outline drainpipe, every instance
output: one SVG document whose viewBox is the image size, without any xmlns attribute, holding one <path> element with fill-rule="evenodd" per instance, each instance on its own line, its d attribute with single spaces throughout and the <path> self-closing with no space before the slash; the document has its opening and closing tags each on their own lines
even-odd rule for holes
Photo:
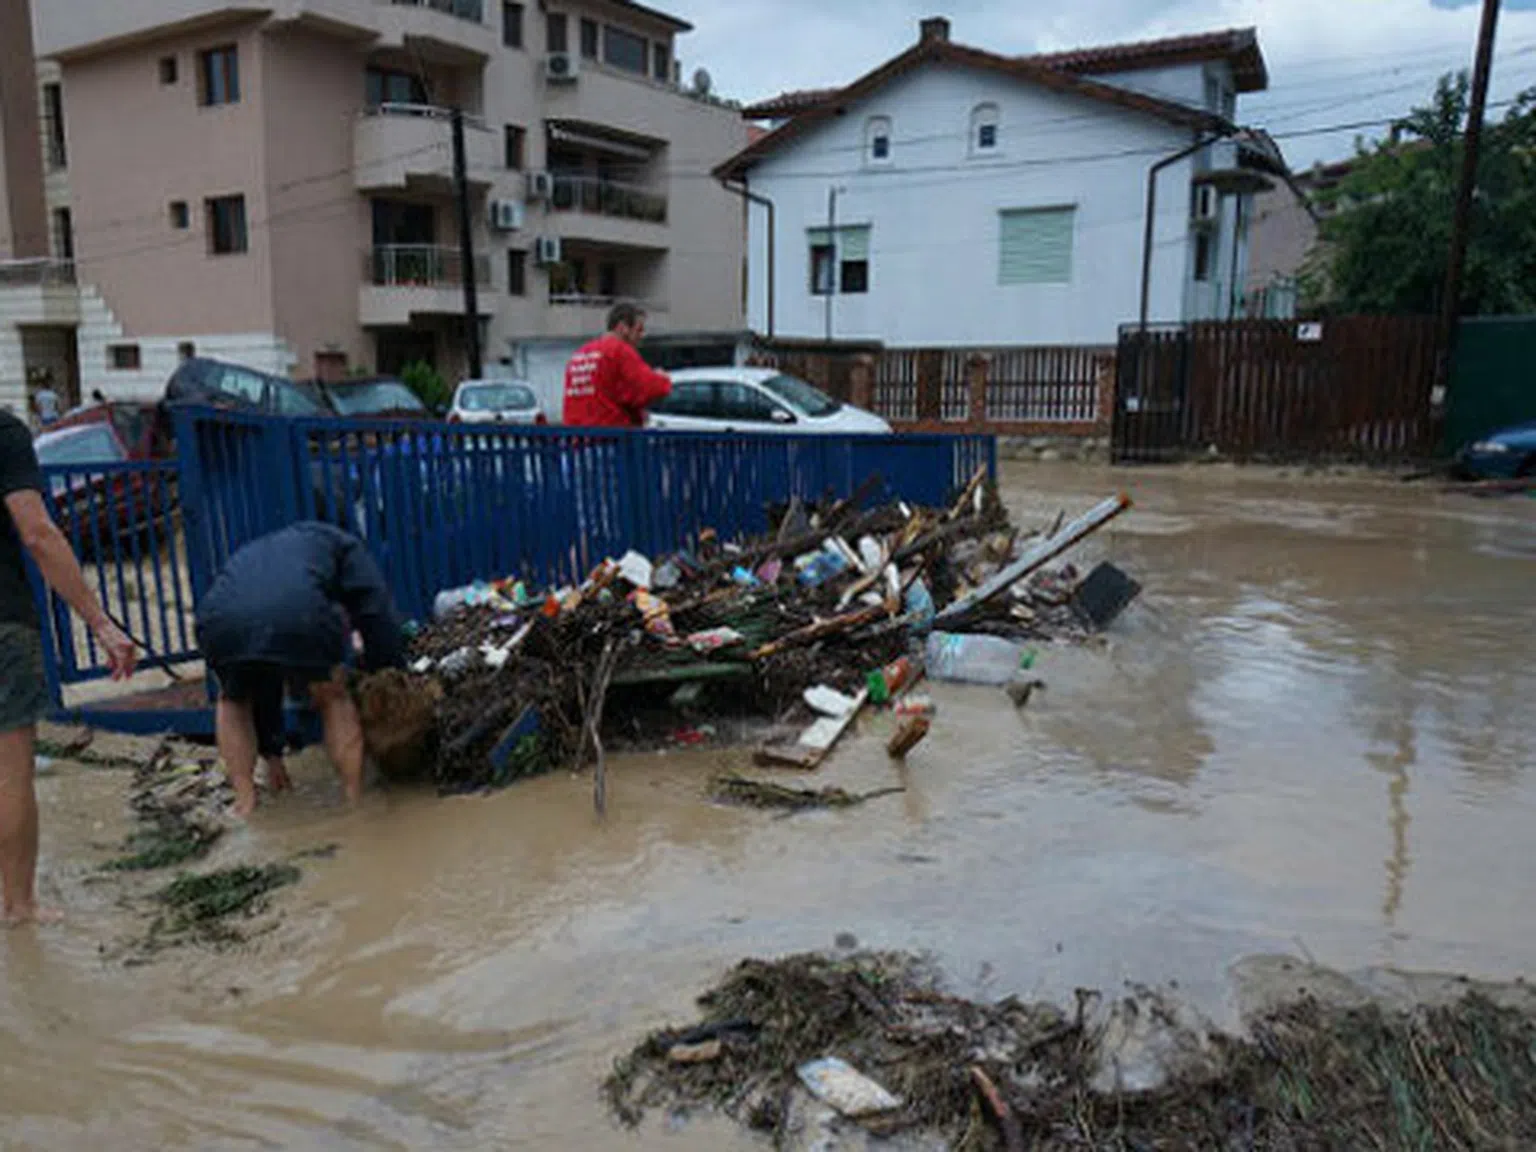
<svg viewBox="0 0 1536 1152">
<path fill-rule="evenodd" d="M 1146 215 L 1144 228 L 1139 319 L 1139 332 L 1144 334 L 1147 329 L 1156 200 L 1156 182 L 1158 174 L 1164 169 L 1192 155 L 1217 140 L 1236 132 L 1235 126 L 1231 131 L 1225 131 L 1216 135 L 1201 137 L 1194 143 L 1171 155 L 1157 161 L 1149 169 L 1147 183 Z"/>
<path fill-rule="evenodd" d="M 721 177 L 720 181 L 722 188 L 741 197 L 746 201 L 760 205 L 766 209 L 767 227 L 766 290 L 767 294 L 766 339 L 771 343 L 775 334 L 775 204 L 770 198 L 750 190 L 745 181 L 733 182 Z"/>
</svg>

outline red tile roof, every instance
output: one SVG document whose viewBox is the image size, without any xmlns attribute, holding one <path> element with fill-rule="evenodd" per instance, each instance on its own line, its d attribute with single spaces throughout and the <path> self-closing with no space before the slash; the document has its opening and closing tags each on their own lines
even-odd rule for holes
<svg viewBox="0 0 1536 1152">
<path fill-rule="evenodd" d="M 1252 27 L 1014 57 L 1018 61 L 1080 76 L 1149 69 L 1179 64 L 1224 59 L 1230 63 L 1238 92 L 1262 91 L 1268 84 L 1267 68 L 1258 45 L 1256 30 Z M 746 119 L 774 119 L 795 115 L 835 99 L 844 89 L 822 88 L 785 92 L 742 109 Z"/>
<path fill-rule="evenodd" d="M 1081 77 L 1066 70 L 1048 67 L 1026 58 L 1006 57 L 952 43 L 946 39 L 925 39 L 837 92 L 833 98 L 806 108 L 713 170 L 720 179 L 739 178 L 754 162 L 893 80 L 928 62 L 937 62 L 992 71 L 1060 92 L 1069 93 L 1149 115 L 1197 130 L 1217 130 L 1228 126 L 1221 118 L 1203 110 Z"/>
</svg>

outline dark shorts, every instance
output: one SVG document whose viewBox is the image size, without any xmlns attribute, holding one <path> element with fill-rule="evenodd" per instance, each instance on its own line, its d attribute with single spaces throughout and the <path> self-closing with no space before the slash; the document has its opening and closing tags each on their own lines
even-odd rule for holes
<svg viewBox="0 0 1536 1152">
<path fill-rule="evenodd" d="M 246 662 L 211 666 L 210 670 L 216 680 L 220 699 L 251 706 L 256 731 L 259 755 L 265 758 L 283 755 L 286 745 L 286 726 L 284 718 L 284 693 L 300 701 L 307 701 L 310 687 L 331 679 L 331 667 L 288 667 L 271 664 Z"/>
<path fill-rule="evenodd" d="M 0 623 L 0 733 L 31 727 L 50 714 L 52 706 L 44 671 L 41 633 L 37 628 L 24 624 Z"/>
</svg>

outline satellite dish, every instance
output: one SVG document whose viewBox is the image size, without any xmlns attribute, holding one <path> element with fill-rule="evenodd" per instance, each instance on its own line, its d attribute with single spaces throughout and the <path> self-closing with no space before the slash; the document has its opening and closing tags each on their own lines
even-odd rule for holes
<svg viewBox="0 0 1536 1152">
<path fill-rule="evenodd" d="M 697 69 L 693 75 L 692 82 L 693 91 L 700 95 L 708 95 L 712 88 L 712 79 L 709 72 L 702 67 Z"/>
</svg>

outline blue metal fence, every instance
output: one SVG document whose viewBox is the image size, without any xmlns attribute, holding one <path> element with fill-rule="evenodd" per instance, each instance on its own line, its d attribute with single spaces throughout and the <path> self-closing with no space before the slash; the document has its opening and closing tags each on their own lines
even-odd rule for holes
<svg viewBox="0 0 1536 1152">
<path fill-rule="evenodd" d="M 878 475 L 870 500 L 903 499 L 914 504 L 942 504 L 982 466 L 996 474 L 996 444 L 991 436 L 922 434 L 901 436 L 719 435 L 708 433 L 454 425 L 324 419 L 298 420 L 203 409 L 176 412 L 177 458 L 174 462 L 47 469 L 52 509 L 111 612 L 154 650 L 150 666 L 197 660 L 192 607 L 230 553 L 260 535 L 303 519 L 325 519 L 359 534 L 379 561 L 403 612 L 424 619 L 438 590 L 513 573 L 541 585 L 578 581 L 600 561 L 632 547 L 651 556 L 691 544 L 706 527 L 726 538 L 765 530 L 771 504 L 847 496 Z M 106 664 L 82 626 L 38 585 L 47 631 L 48 674 L 58 700 L 63 686 L 105 676 Z M 139 715 L 120 726 L 143 730 L 147 721 Z M 99 713 L 95 722 L 116 725 L 112 713 Z"/>
</svg>

